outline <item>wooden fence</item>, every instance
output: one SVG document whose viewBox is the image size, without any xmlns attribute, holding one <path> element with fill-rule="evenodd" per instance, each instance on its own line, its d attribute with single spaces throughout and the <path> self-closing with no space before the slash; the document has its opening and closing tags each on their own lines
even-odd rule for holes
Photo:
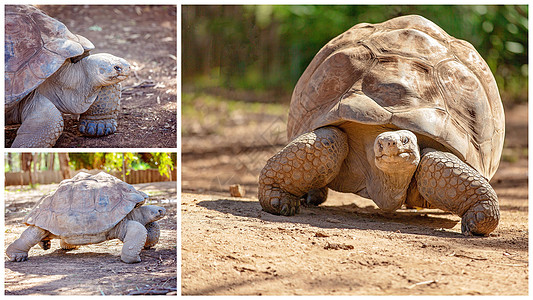
<svg viewBox="0 0 533 300">
<path fill-rule="evenodd" d="M 150 170 L 141 170 L 137 171 L 133 170 L 126 176 L 126 182 L 132 184 L 165 181 L 177 181 L 177 170 L 173 170 L 171 173 L 171 178 L 168 178 L 159 174 L 158 170 L 148 169 Z M 58 183 L 63 180 L 60 171 L 40 171 L 32 173 L 34 184 L 47 184 Z M 29 185 L 29 176 L 28 172 L 7 172 L 5 175 L 5 186 L 12 185 Z M 74 176 L 82 171 L 92 174 L 97 174 L 103 170 L 78 170 L 76 171 L 71 171 L 71 176 Z M 122 180 L 122 172 L 107 172 L 110 174 Z"/>
</svg>

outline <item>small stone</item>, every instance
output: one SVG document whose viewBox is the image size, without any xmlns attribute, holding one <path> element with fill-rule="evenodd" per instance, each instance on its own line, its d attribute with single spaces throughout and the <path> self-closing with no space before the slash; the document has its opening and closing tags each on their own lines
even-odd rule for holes
<svg viewBox="0 0 533 300">
<path fill-rule="evenodd" d="M 229 186 L 230 195 L 233 197 L 244 197 L 245 193 L 245 189 L 240 185 L 239 184 L 235 184 Z"/>
</svg>

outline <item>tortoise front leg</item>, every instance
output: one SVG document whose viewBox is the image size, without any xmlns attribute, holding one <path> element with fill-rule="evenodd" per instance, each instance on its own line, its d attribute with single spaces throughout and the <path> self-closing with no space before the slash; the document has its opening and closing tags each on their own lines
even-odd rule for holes
<svg viewBox="0 0 533 300">
<path fill-rule="evenodd" d="M 464 235 L 487 235 L 497 227 L 500 215 L 497 195 L 487 180 L 477 171 L 451 153 L 437 151 L 433 149 L 425 149 L 415 176 L 420 194 L 432 205 L 438 208 L 452 212 L 462 217 L 461 230 Z"/>
<path fill-rule="evenodd" d="M 141 261 L 140 254 L 141 251 L 146 242 L 147 236 L 147 229 L 140 223 L 136 221 L 129 220 L 125 225 L 125 234 L 123 240 L 123 246 L 121 256 L 121 261 L 128 263 L 136 263 Z"/>
<path fill-rule="evenodd" d="M 97 97 L 94 102 L 85 113 L 80 116 L 80 120 L 79 131 L 86 136 L 92 136 L 94 137 L 108 135 L 116 132 L 118 112 L 120 104 L 121 90 L 121 85 L 119 83 L 103 87 L 102 87 Z"/>
<path fill-rule="evenodd" d="M 342 164 L 348 153 L 348 144 L 346 134 L 336 127 L 325 127 L 300 135 L 274 156 L 268 160 L 260 174 L 258 196 L 261 205 L 264 210 L 274 214 L 293 215 L 299 212 L 300 198 L 311 190 L 323 188 L 337 176 Z"/>
<path fill-rule="evenodd" d="M 148 249 L 152 247 L 158 243 L 160 235 L 160 227 L 158 223 L 156 222 L 152 222 L 147 224 L 146 223 L 145 227 L 147 230 L 147 236 L 146 241 L 144 247 L 146 249 Z"/>
<path fill-rule="evenodd" d="M 6 255 L 9 257 L 10 261 L 16 261 L 18 262 L 27 260 L 28 256 L 28 252 L 31 248 L 37 244 L 44 238 L 48 235 L 48 231 L 47 231 L 35 226 L 29 226 L 21 235 L 18 239 L 8 246 L 6 250 Z"/>
</svg>

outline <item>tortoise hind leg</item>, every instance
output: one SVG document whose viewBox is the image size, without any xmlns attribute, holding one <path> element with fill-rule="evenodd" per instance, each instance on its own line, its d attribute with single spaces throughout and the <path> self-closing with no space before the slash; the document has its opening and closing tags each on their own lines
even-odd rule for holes
<svg viewBox="0 0 533 300">
<path fill-rule="evenodd" d="M 325 202 L 327 198 L 328 192 L 328 188 L 326 187 L 321 187 L 323 188 L 314 189 L 310 190 L 305 196 L 306 204 L 317 206 Z"/>
<path fill-rule="evenodd" d="M 68 251 L 71 250 L 77 249 L 78 247 L 77 245 L 73 245 L 69 244 L 65 241 L 62 238 L 60 241 L 60 245 L 61 249 Z"/>
<path fill-rule="evenodd" d="M 415 176 L 420 194 L 432 205 L 438 208 L 453 212 L 462 218 L 461 229 L 464 235 L 487 235 L 497 227 L 499 220 L 499 208 L 497 196 L 490 184 L 480 173 L 451 153 L 437 151 L 432 149 L 425 149 L 419 166 Z"/>
<path fill-rule="evenodd" d="M 28 256 L 28 252 L 31 248 L 37 244 L 49 234 L 49 232 L 38 227 L 34 226 L 29 226 L 21 235 L 18 239 L 8 246 L 6 250 L 6 255 L 9 257 L 10 261 L 16 261 L 18 262 L 27 260 Z"/>
<path fill-rule="evenodd" d="M 301 135 L 295 139 L 274 156 L 268 160 L 260 174 L 258 196 L 261 205 L 264 210 L 274 214 L 293 215 L 299 211 L 300 198 L 310 191 L 323 188 L 337 176 L 342 164 L 348 153 L 348 145 L 346 133 L 335 127 L 324 127 Z"/>
<path fill-rule="evenodd" d="M 44 250 L 47 250 L 51 248 L 51 241 L 50 237 L 47 237 L 43 239 L 39 242 L 39 246 Z"/>
</svg>

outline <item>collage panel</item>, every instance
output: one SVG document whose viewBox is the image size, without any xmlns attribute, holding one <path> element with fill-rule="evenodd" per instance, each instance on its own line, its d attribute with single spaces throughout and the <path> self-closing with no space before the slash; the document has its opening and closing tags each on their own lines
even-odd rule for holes
<svg viewBox="0 0 533 300">
<path fill-rule="evenodd" d="M 149 152 L 74 152 L 67 153 L 45 152 L 20 152 L 4 154 L 5 172 L 5 228 L 4 232 L 5 252 L 5 295 L 142 295 L 175 294 L 177 281 L 177 158 L 177 153 Z"/>
<path fill-rule="evenodd" d="M 5 5 L 5 46 L 6 69 L 5 148 L 177 148 L 177 7 L 173 5 L 100 5 Z"/>
<path fill-rule="evenodd" d="M 348 5 L 181 5 L 182 71 L 181 291 L 183 295 L 262 295 L 267 296 L 324 295 L 529 295 L 528 117 L 528 5 Z"/>
<path fill-rule="evenodd" d="M 179 170 L 177 79 L 178 65 L 177 4 L 169 2 L 161 5 L 34 5 L 4 4 L 5 58 L 4 163 L 4 271 L 4 294 L 9 295 L 177 295 L 178 191 Z M 62 148 L 57 151 L 46 151 L 42 148 Z M 83 153 L 75 148 L 85 148 Z"/>
</svg>

